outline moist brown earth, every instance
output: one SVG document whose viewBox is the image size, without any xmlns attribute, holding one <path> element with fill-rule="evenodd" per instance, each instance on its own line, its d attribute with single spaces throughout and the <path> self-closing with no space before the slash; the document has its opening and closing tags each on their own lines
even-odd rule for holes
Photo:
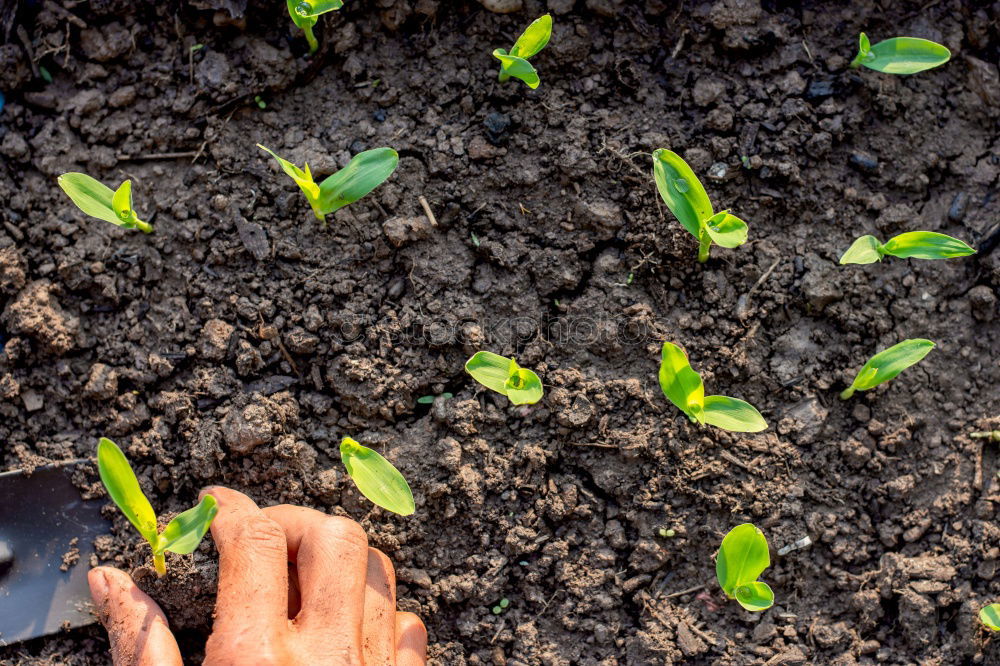
<svg viewBox="0 0 1000 666">
<path fill-rule="evenodd" d="M 977 623 L 978 608 L 1000 600 L 997 444 L 968 434 L 999 428 L 1000 148 L 1000 3 L 836 2 L 525 0 L 520 11 L 499 16 L 472 2 L 386 0 L 352 4 L 320 21 L 321 52 L 310 60 L 280 1 L 201 0 L 189 3 L 65 2 L 20 8 L 26 43 L 0 10 L 0 88 L 8 99 L 0 115 L 0 326 L 0 470 L 93 455 L 99 435 L 116 439 L 134 462 L 143 486 L 166 516 L 192 505 L 201 486 L 225 483 L 263 504 L 298 503 L 358 519 L 397 566 L 400 606 L 424 617 L 437 664 L 1000 664 L 998 642 Z M 210 624 L 217 568 L 210 538 L 191 556 L 169 558 L 170 576 L 156 581 L 139 538 L 109 505 L 115 531 L 97 543 L 101 558 L 132 573 L 164 607 L 192 664 L 198 662 Z M 662 206 L 652 182 L 649 152 L 665 146 L 681 153 L 704 180 L 714 203 L 750 221 L 750 242 L 697 264 L 696 243 Z M 325 175 L 362 150 L 388 144 L 402 155 L 398 172 L 370 196 L 321 223 L 258 142 Z M 659 349 L 665 339 L 684 346 L 710 391 L 743 398 L 760 408 L 772 427 L 757 436 L 696 427 L 666 401 L 656 383 Z M 748 520 L 764 529 L 772 548 L 773 608 L 755 615 L 724 599 L 714 579 L 714 552 L 726 530 Z M 383 451 L 411 481 L 418 510 L 408 519 L 373 508 L 344 476 L 337 445 L 346 434 Z M 855 237 L 920 229 L 954 234 L 980 250 L 967 259 L 838 267 L 837 258 Z M 83 217 L 55 184 L 57 174 L 81 169 L 112 185 L 131 177 L 138 211 L 156 227 L 149 236 Z M 935 39 L 955 53 L 947 65 L 909 78 L 848 69 L 861 29 L 877 40 L 903 34 Z M 547 396 L 534 407 L 513 407 L 466 376 L 463 361 L 480 348 L 513 356 L 542 376 Z M 108 641 L 97 626 L 0 650 L 2 664 L 104 664 Z M 508 47 L 528 22 L 547 10 L 555 16 L 553 40 L 536 59 L 541 87 L 497 83 L 492 48 Z M 837 396 L 868 356 L 905 338 L 932 338 L 937 349 L 893 382 L 842 402 Z M 812 545 L 776 555 L 806 536 Z M 101 493 L 92 466 L 85 487 Z"/>
</svg>

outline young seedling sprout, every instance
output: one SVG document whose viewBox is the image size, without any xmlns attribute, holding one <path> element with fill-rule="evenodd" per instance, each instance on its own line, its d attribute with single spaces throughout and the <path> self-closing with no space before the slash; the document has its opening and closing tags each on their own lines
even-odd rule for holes
<svg viewBox="0 0 1000 666">
<path fill-rule="evenodd" d="M 466 362 L 465 370 L 480 384 L 507 397 L 513 405 L 535 404 L 543 397 L 543 387 L 539 378 L 533 371 L 519 366 L 514 358 L 509 358 L 485 351 L 479 351 Z"/>
<path fill-rule="evenodd" d="M 194 551 L 209 528 L 218 510 L 215 498 L 207 494 L 197 506 L 178 515 L 169 522 L 162 532 L 158 532 L 157 517 L 149 501 L 144 494 L 130 465 L 120 448 L 108 438 L 100 438 L 98 446 L 98 467 L 101 480 L 112 500 L 141 535 L 151 545 L 154 567 L 158 575 L 162 576 L 166 574 L 165 552 L 188 554 Z"/>
<path fill-rule="evenodd" d="M 942 65 L 950 59 L 950 51 L 944 46 L 925 39 L 909 37 L 898 37 L 885 40 L 872 46 L 866 34 L 862 32 L 859 39 L 859 52 L 851 63 L 852 68 L 863 66 L 883 73 L 905 75 L 917 73 Z"/>
<path fill-rule="evenodd" d="M 376 505 L 403 516 L 412 515 L 416 509 L 411 489 L 402 474 L 387 460 L 376 451 L 360 444 L 350 437 L 344 437 L 340 446 L 341 459 L 349 475 L 360 492 Z"/>
<path fill-rule="evenodd" d="M 691 366 L 683 349 L 673 343 L 665 342 L 662 349 L 659 373 L 659 384 L 664 394 L 673 404 L 687 415 L 692 422 L 711 425 L 735 432 L 758 432 L 766 429 L 768 425 L 758 410 L 743 400 L 719 395 L 705 396 L 704 387 L 701 377 Z"/>
<path fill-rule="evenodd" d="M 152 233 L 152 226 L 138 218 L 133 208 L 131 181 L 126 180 L 114 191 L 86 174 L 71 171 L 58 177 L 57 182 L 78 208 L 88 215 L 111 223 L 126 229 L 138 229 L 146 233 Z"/>
<path fill-rule="evenodd" d="M 746 523 L 735 527 L 724 537 L 717 556 L 716 569 L 718 582 L 728 598 L 737 600 L 743 608 L 749 611 L 761 611 L 773 606 L 774 595 L 770 587 L 757 579 L 770 564 L 768 544 L 761 530 L 752 524 Z"/>
<path fill-rule="evenodd" d="M 979 617 L 983 625 L 993 631 L 1000 631 L 1000 603 L 993 603 L 981 609 L 979 613 Z"/>
<path fill-rule="evenodd" d="M 532 89 L 539 87 L 540 80 L 536 70 L 527 60 L 542 50 L 550 40 L 552 28 L 552 17 L 547 14 L 532 22 L 514 44 L 509 53 L 505 49 L 499 48 L 494 50 L 492 55 L 502 62 L 498 78 L 501 83 L 506 81 L 511 77 L 520 79 Z"/>
<path fill-rule="evenodd" d="M 841 399 L 848 399 L 858 390 L 868 390 L 894 378 L 907 368 L 919 362 L 936 346 L 932 341 L 924 339 L 907 339 L 874 355 L 867 362 L 860 370 L 850 386 L 840 394 Z"/>
<path fill-rule="evenodd" d="M 734 248 L 746 243 L 748 235 L 747 223 L 725 211 L 715 213 L 705 189 L 687 163 L 678 154 L 666 149 L 659 149 L 652 154 L 654 179 L 661 198 L 685 229 L 699 240 L 698 262 L 706 262 L 713 242 L 723 247 Z"/>
<path fill-rule="evenodd" d="M 966 256 L 976 253 L 974 249 L 962 241 L 941 233 L 921 231 L 899 234 L 882 245 L 875 236 L 867 235 L 858 238 L 840 258 L 839 264 L 870 264 L 881 260 L 885 255 L 903 258 L 932 259 L 942 259 Z"/>
<path fill-rule="evenodd" d="M 353 157 L 347 166 L 317 184 L 313 179 L 309 166 L 305 163 L 303 169 L 280 157 L 263 145 L 256 145 L 276 159 L 284 172 L 293 179 L 303 192 L 317 219 L 326 224 L 326 216 L 364 197 L 386 180 L 395 170 L 399 161 L 397 152 L 389 147 L 378 148 L 361 152 Z"/>
<path fill-rule="evenodd" d="M 310 55 L 318 51 L 319 45 L 313 32 L 313 28 L 316 24 L 320 15 L 331 11 L 338 10 L 344 6 L 342 0 L 286 0 L 288 11 L 293 22 L 297 27 L 303 30 L 309 46 Z"/>
</svg>

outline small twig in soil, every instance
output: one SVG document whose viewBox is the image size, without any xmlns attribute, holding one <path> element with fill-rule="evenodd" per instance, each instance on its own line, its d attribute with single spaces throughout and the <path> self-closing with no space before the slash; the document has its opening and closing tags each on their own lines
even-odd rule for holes
<svg viewBox="0 0 1000 666">
<path fill-rule="evenodd" d="M 82 19 L 52 0 L 45 0 L 45 8 L 62 17 L 71 23 L 83 29 L 87 28 L 88 24 Z"/>
<path fill-rule="evenodd" d="M 671 54 L 670 58 L 674 60 L 683 48 L 686 36 L 687 36 L 688 32 L 686 28 L 681 34 L 681 35 Z"/>
<path fill-rule="evenodd" d="M 116 155 L 116 159 L 120 161 L 135 161 L 181 159 L 191 157 L 196 155 L 196 151 L 177 151 L 179 152 L 150 153 L 135 155 L 126 155 L 122 154 Z"/>
<path fill-rule="evenodd" d="M 425 213 L 432 227 L 437 227 L 438 223 L 436 218 L 426 198 L 422 195 L 418 196 L 418 200 Z"/>
<path fill-rule="evenodd" d="M 738 466 L 749 472 L 750 468 L 742 461 L 732 454 L 727 451 L 723 451 L 718 455 L 722 458 L 729 462 Z"/>
<path fill-rule="evenodd" d="M 38 78 L 40 74 L 32 46 L 31 41 L 23 24 L 19 24 L 16 30 L 18 37 L 22 43 L 28 56 L 29 64 L 34 77 Z"/>
<path fill-rule="evenodd" d="M 533 622 L 537 620 L 547 610 L 551 603 L 558 594 L 566 591 L 562 588 L 555 591 L 549 598 L 545 603 L 542 608 L 532 619 Z"/>
<path fill-rule="evenodd" d="M 666 599 L 674 598 L 702 590 L 706 587 L 706 584 L 702 584 L 690 588 L 669 594 L 663 598 Z"/>
</svg>

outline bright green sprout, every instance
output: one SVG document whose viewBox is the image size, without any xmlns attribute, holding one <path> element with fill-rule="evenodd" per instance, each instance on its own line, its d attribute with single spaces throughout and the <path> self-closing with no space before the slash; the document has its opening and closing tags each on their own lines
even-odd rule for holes
<svg viewBox="0 0 1000 666">
<path fill-rule="evenodd" d="M 349 475 L 361 493 L 376 505 L 403 516 L 412 515 L 416 509 L 411 489 L 402 474 L 387 460 L 377 452 L 360 444 L 350 437 L 344 437 L 340 446 L 341 458 Z"/>
<path fill-rule="evenodd" d="M 907 339 L 874 355 L 867 362 L 860 370 L 850 386 L 840 394 L 841 399 L 848 399 L 858 390 L 868 390 L 894 378 L 907 368 L 919 362 L 936 346 L 932 341 L 924 339 Z"/>
<path fill-rule="evenodd" d="M 254 100 L 255 104 L 262 110 L 266 109 L 267 105 L 260 95 L 255 95 Z"/>
<path fill-rule="evenodd" d="M 338 10 L 344 6 L 342 0 L 286 0 L 288 12 L 294 24 L 303 31 L 309 45 L 311 55 L 318 50 L 319 46 L 312 29 L 316 24 L 320 15 L 331 11 Z"/>
<path fill-rule="evenodd" d="M 961 240 L 940 233 L 923 231 L 901 233 L 882 245 L 875 236 L 868 235 L 862 236 L 855 241 L 839 260 L 839 264 L 868 264 L 880 261 L 887 255 L 901 258 L 940 259 L 959 257 L 975 254 L 975 250 Z"/>
<path fill-rule="evenodd" d="M 547 14 L 532 22 L 514 44 L 509 53 L 504 49 L 500 48 L 493 50 L 493 56 L 502 62 L 498 78 L 501 83 L 506 81 L 511 77 L 520 79 L 532 89 L 539 87 L 540 80 L 536 70 L 527 60 L 542 50 L 550 40 L 552 28 L 552 17 Z"/>
<path fill-rule="evenodd" d="M 417 403 L 422 404 L 433 404 L 437 396 L 431 395 L 427 395 L 421 397 L 417 399 Z M 445 392 L 440 395 L 440 396 L 444 401 L 453 397 L 452 393 Z"/>
<path fill-rule="evenodd" d="M 206 495 L 197 506 L 174 517 L 161 532 L 157 532 L 157 517 L 149 501 L 144 494 L 128 461 L 119 447 L 109 439 L 101 437 L 98 446 L 98 467 L 101 480 L 112 500 L 152 548 L 154 568 L 160 577 L 166 574 L 165 552 L 188 554 L 194 551 L 209 528 L 218 510 L 216 498 Z"/>
<path fill-rule="evenodd" d="M 513 405 L 536 404 L 543 397 L 543 386 L 537 375 L 529 369 L 521 368 L 514 359 L 505 357 L 486 351 L 479 351 L 466 362 L 465 370 L 480 384 L 507 397 Z"/>
<path fill-rule="evenodd" d="M 699 374 L 693 370 L 683 349 L 673 343 L 665 342 L 662 349 L 659 373 L 659 384 L 664 394 L 673 404 L 687 415 L 692 422 L 711 425 L 734 432 L 760 432 L 769 426 L 758 410 L 745 401 L 724 396 L 705 396 L 703 383 Z"/>
<path fill-rule="evenodd" d="M 674 529 L 660 528 L 658 531 L 659 536 L 666 538 L 672 538 L 676 535 L 676 531 Z"/>
<path fill-rule="evenodd" d="M 982 608 L 979 613 L 979 617 L 982 623 L 988 628 L 993 631 L 1000 631 L 1000 603 L 994 603 Z"/>
<path fill-rule="evenodd" d="M 971 433 L 969 437 L 976 439 L 987 439 L 992 442 L 1000 442 L 1000 430 L 993 430 L 995 431 L 975 432 Z"/>
<path fill-rule="evenodd" d="M 386 147 L 364 151 L 354 156 L 347 166 L 317 184 L 313 178 L 307 163 L 302 170 L 264 146 L 257 143 L 259 148 L 267 152 L 277 160 L 283 171 L 295 181 L 305 195 L 317 219 L 324 222 L 327 215 L 361 199 L 385 181 L 396 169 L 399 159 L 396 151 Z"/>
<path fill-rule="evenodd" d="M 851 63 L 851 68 L 858 68 L 863 65 L 868 68 L 884 73 L 906 75 L 917 73 L 942 65 L 950 59 L 951 53 L 946 47 L 926 39 L 907 37 L 898 37 L 885 40 L 872 46 L 866 34 L 862 32 L 859 39 L 859 52 Z"/>
<path fill-rule="evenodd" d="M 727 211 L 715 213 L 706 191 L 688 164 L 678 154 L 666 149 L 659 149 L 653 152 L 654 178 L 661 197 L 669 209 L 688 232 L 699 240 L 698 262 L 706 262 L 713 242 L 723 247 L 734 248 L 745 243 L 749 234 L 747 224 Z"/>
<path fill-rule="evenodd" d="M 42 65 L 39 65 L 39 74 L 42 79 L 47 83 L 51 84 L 53 81 L 53 77 L 47 68 Z"/>
<path fill-rule="evenodd" d="M 153 230 L 151 225 L 139 220 L 133 208 L 131 181 L 126 179 L 115 192 L 87 174 L 71 172 L 58 177 L 57 182 L 78 208 L 88 215 L 127 229 L 135 228 L 150 234 Z"/>
<path fill-rule="evenodd" d="M 774 595 L 770 587 L 757 579 L 770 564 L 768 545 L 766 539 L 761 530 L 748 522 L 734 528 L 725 536 L 718 552 L 716 566 L 717 580 L 729 599 L 735 598 L 747 611 L 761 611 L 773 606 Z"/>
<path fill-rule="evenodd" d="M 491 608 L 493 614 L 498 615 L 500 614 L 508 608 L 510 604 L 509 600 L 506 598 L 502 598 L 497 605 Z"/>
</svg>

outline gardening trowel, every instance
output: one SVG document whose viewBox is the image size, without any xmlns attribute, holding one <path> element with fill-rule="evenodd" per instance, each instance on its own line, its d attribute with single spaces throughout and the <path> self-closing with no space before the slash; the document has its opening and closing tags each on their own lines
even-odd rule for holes
<svg viewBox="0 0 1000 666">
<path fill-rule="evenodd" d="M 101 515 L 102 500 L 83 500 L 70 478 L 78 464 L 89 461 L 77 460 L 35 468 L 30 474 L 20 471 L 0 474 L 0 646 L 58 632 L 62 629 L 82 626 L 95 621 L 87 580 L 95 536 L 111 533 L 111 526 Z"/>
</svg>

